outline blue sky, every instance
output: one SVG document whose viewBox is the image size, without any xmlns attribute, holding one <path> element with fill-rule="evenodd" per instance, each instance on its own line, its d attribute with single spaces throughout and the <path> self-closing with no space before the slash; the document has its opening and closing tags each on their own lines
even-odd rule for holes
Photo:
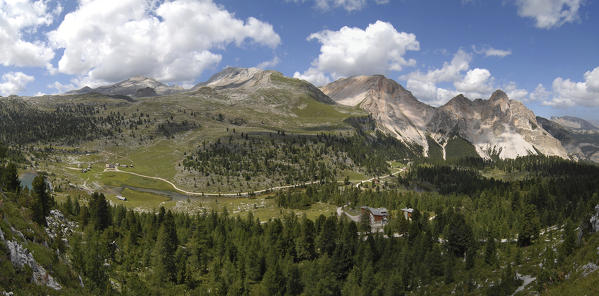
<svg viewBox="0 0 599 296">
<path fill-rule="evenodd" d="M 17 94 L 23 95 L 52 94 L 87 85 L 94 86 L 119 81 L 135 75 L 151 76 L 165 82 L 189 86 L 206 79 L 226 66 L 250 67 L 259 66 L 320 84 L 353 75 L 381 73 L 399 82 L 423 101 L 435 105 L 441 105 L 459 92 L 473 98 L 486 98 L 497 88 L 505 89 L 511 98 L 522 101 L 540 116 L 571 115 L 599 121 L 599 2 L 587 0 L 513 0 L 493 1 L 471 0 L 254 0 L 175 0 L 171 1 L 127 0 L 112 1 L 98 0 L 63 1 L 47 0 L 0 0 L 0 95 Z"/>
</svg>

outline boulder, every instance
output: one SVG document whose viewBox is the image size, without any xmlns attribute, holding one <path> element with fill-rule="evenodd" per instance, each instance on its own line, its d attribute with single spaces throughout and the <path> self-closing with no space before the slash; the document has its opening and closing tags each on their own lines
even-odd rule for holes
<svg viewBox="0 0 599 296">
<path fill-rule="evenodd" d="M 593 232 L 598 232 L 599 230 L 599 206 L 598 204 L 595 208 L 595 214 L 592 216 L 591 217 L 589 223 L 590 221 L 591 227 Z"/>
<path fill-rule="evenodd" d="M 61 288 L 60 284 L 40 265 L 36 261 L 30 251 L 17 242 L 8 240 L 10 241 L 6 241 L 6 245 L 10 252 L 10 259 L 14 266 L 21 268 L 26 265 L 30 267 L 32 271 L 32 281 L 39 285 L 45 285 L 51 288 L 56 290 L 60 290 Z"/>
</svg>

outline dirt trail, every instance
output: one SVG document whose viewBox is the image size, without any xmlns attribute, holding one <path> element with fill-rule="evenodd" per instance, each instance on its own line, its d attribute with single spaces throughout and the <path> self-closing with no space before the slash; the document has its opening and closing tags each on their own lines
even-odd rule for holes
<svg viewBox="0 0 599 296">
<path fill-rule="evenodd" d="M 406 170 L 406 168 L 401 168 L 396 172 L 389 175 L 384 176 L 379 178 L 375 177 L 365 180 L 363 180 L 355 184 L 357 185 L 354 186 L 358 187 L 362 184 L 366 182 L 371 182 L 376 179 L 381 179 L 388 178 L 392 176 L 394 176 Z"/>
<path fill-rule="evenodd" d="M 321 181 L 315 181 L 298 184 L 281 186 L 272 187 L 260 190 L 249 192 L 227 193 L 217 193 L 195 192 L 187 191 L 178 187 L 172 182 L 164 178 L 144 175 L 133 172 L 119 170 L 116 166 L 114 169 L 105 169 L 104 172 L 116 172 L 129 174 L 141 177 L 146 178 L 162 181 L 167 183 L 172 186 L 175 190 L 188 195 L 203 196 L 226 196 L 230 197 L 243 196 L 247 196 L 251 194 L 258 194 L 266 192 L 308 185 L 319 183 Z M 389 175 L 379 178 L 381 179 L 396 175 L 406 170 L 403 168 Z M 369 182 L 377 178 L 375 177 L 369 179 L 361 181 L 357 183 L 356 187 L 365 182 Z"/>
</svg>

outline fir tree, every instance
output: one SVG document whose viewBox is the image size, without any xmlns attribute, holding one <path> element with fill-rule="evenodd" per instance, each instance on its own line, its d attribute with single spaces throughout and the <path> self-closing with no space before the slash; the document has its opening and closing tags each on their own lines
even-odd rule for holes
<svg viewBox="0 0 599 296">
<path fill-rule="evenodd" d="M 41 225 L 46 225 L 46 217 L 49 213 L 51 207 L 53 203 L 52 197 L 49 194 L 45 178 L 43 175 L 39 175 L 34 178 L 32 184 L 34 195 L 34 201 L 32 205 L 33 215 L 33 220 L 37 223 Z"/>
<path fill-rule="evenodd" d="M 159 229 L 153 254 L 154 275 L 156 282 L 173 282 L 176 278 L 176 269 L 175 254 L 178 242 L 175 227 L 174 219 L 172 214 L 169 210 L 164 217 L 163 221 Z"/>
</svg>

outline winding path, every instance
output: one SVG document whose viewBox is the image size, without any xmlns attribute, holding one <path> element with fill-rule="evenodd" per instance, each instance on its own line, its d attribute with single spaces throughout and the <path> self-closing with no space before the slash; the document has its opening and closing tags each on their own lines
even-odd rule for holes
<svg viewBox="0 0 599 296">
<path fill-rule="evenodd" d="M 298 184 L 272 187 L 260 190 L 249 192 L 227 193 L 215 193 L 195 192 L 187 191 L 178 187 L 172 182 L 164 178 L 144 175 L 133 172 L 119 170 L 116 166 L 114 169 L 105 169 L 104 172 L 116 172 L 129 174 L 141 177 L 146 178 L 162 181 L 167 183 L 173 187 L 177 191 L 188 195 L 203 196 L 225 196 L 232 197 L 243 196 L 247 196 L 251 194 L 258 194 L 266 192 L 284 189 L 291 188 L 319 183 L 321 181 L 314 181 Z M 396 175 L 404 171 L 407 168 L 402 168 L 398 170 L 398 171 L 386 176 L 379 178 L 381 179 Z M 369 179 L 361 181 L 357 183 L 356 187 L 365 182 L 369 182 L 377 178 L 375 177 Z"/>
<path fill-rule="evenodd" d="M 404 167 L 393 173 L 389 175 L 384 176 L 379 178 L 375 177 L 365 180 L 363 180 L 357 183 L 355 186 L 358 187 L 364 183 L 367 182 L 371 182 L 376 179 L 382 179 L 397 175 L 398 174 L 406 170 L 406 168 Z"/>
</svg>

